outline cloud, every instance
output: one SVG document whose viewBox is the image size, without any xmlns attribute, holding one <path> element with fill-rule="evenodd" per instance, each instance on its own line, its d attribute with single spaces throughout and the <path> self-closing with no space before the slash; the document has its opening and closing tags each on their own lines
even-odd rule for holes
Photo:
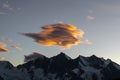
<svg viewBox="0 0 120 80">
<path fill-rule="evenodd" d="M 11 47 L 19 51 L 22 51 L 23 50 L 20 46 L 16 45 L 12 45 Z"/>
<path fill-rule="evenodd" d="M 13 40 L 8 37 L 4 36 L 0 38 L 4 41 L 7 41 L 12 44 L 11 45 L 10 47 L 17 50 L 22 51 L 23 49 L 18 45 L 13 45 L 14 41 L 15 40 Z"/>
<path fill-rule="evenodd" d="M 55 18 L 54 22 L 61 23 L 65 23 L 63 21 L 57 20 Z"/>
<path fill-rule="evenodd" d="M 47 46 L 61 46 L 63 50 L 64 49 L 67 49 L 74 45 L 78 45 L 80 43 L 84 43 L 84 40 L 82 39 L 83 37 L 84 31 L 81 31 L 83 30 L 77 28 L 76 26 L 69 24 L 62 23 L 58 23 L 58 24 L 47 25 L 42 27 L 43 31 L 38 33 L 23 33 L 23 35 L 25 35 L 34 39 L 37 43 Z"/>
<path fill-rule="evenodd" d="M 6 2 L 1 3 L 0 7 L 1 5 L 0 10 L 1 8 L 0 15 L 9 15 L 11 12 L 12 14 L 15 13 L 16 11 L 20 11 L 22 9 L 18 7 L 13 4 L 9 4 L 11 3 L 8 1 L 4 1 Z"/>
<path fill-rule="evenodd" d="M 33 54 L 25 55 L 24 63 L 25 62 L 26 62 L 39 58 L 43 58 L 44 56 L 42 54 L 35 52 L 31 53 Z"/>
<path fill-rule="evenodd" d="M 8 52 L 10 51 L 6 48 L 6 44 L 1 42 L 0 43 L 0 52 Z"/>
<path fill-rule="evenodd" d="M 92 44 L 93 43 L 88 40 L 85 40 L 84 43 L 88 44 Z"/>
<path fill-rule="evenodd" d="M 7 14 L 5 13 L 1 11 L 0 10 L 0 15 L 2 15 Z"/>
<path fill-rule="evenodd" d="M 5 60 L 5 57 L 0 57 L 0 61 L 3 60 Z"/>
<path fill-rule="evenodd" d="M 8 37 L 4 36 L 2 37 L 1 38 L 1 39 L 7 41 L 11 43 L 15 42 L 14 41 Z"/>
<path fill-rule="evenodd" d="M 12 45 L 11 47 L 17 50 L 22 51 L 23 50 L 20 46 L 16 45 Z"/>
<path fill-rule="evenodd" d="M 12 11 L 14 10 L 8 2 L 8 1 L 4 3 L 3 3 L 2 7 L 5 9 Z"/>
<path fill-rule="evenodd" d="M 92 20 L 96 19 L 92 16 L 89 15 L 88 14 L 87 19 Z"/>
</svg>

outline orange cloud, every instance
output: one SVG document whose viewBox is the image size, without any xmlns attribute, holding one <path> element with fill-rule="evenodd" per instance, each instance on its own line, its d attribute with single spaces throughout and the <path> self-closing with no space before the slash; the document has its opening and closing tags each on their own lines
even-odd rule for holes
<svg viewBox="0 0 120 80">
<path fill-rule="evenodd" d="M 76 26 L 69 24 L 61 23 L 57 23 L 59 24 L 47 25 L 42 27 L 43 31 L 38 33 L 24 33 L 24 35 L 31 37 L 38 43 L 46 46 L 60 46 L 64 49 L 67 49 L 71 47 L 71 46 L 78 45 L 80 43 L 84 43 L 84 40 L 82 40 L 84 32 L 85 31 L 81 31 L 83 30 L 77 28 Z"/>
<path fill-rule="evenodd" d="M 0 43 L 0 52 L 8 52 L 10 51 L 6 48 L 6 44 L 1 42 Z"/>
</svg>

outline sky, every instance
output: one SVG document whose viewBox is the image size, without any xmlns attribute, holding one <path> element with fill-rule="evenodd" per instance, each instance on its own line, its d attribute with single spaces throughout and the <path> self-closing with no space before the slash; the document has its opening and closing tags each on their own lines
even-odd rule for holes
<svg viewBox="0 0 120 80">
<path fill-rule="evenodd" d="M 0 51 L 1 49 L 0 56 L 0 60 L 7 60 L 11 62 L 11 63 L 15 65 L 22 64 L 24 61 L 24 55 L 28 55 L 34 52 L 37 52 L 44 55 L 48 57 L 51 57 L 56 55 L 62 52 L 66 53 L 69 57 L 75 58 L 80 55 L 85 56 L 90 56 L 94 54 L 99 57 L 104 57 L 105 59 L 109 58 L 119 64 L 120 64 L 120 57 L 119 59 L 120 53 L 120 34 L 120 0 L 0 0 Z M 45 46 L 35 41 L 36 39 L 23 35 L 21 34 L 34 33 L 39 33 L 44 30 L 41 28 L 46 25 L 49 25 L 56 24 L 59 23 L 63 23 L 70 24 L 74 25 L 77 29 L 84 31 L 83 35 L 82 40 L 88 40 L 93 44 L 88 44 L 80 43 L 74 46 L 72 46 L 68 49 L 61 49 L 60 45 Z"/>
</svg>

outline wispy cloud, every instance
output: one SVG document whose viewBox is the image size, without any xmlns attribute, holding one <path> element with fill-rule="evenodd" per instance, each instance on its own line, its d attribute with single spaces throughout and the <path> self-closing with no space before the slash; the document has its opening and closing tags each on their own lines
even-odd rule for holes
<svg viewBox="0 0 120 80">
<path fill-rule="evenodd" d="M 0 52 L 8 52 L 10 51 L 6 48 L 6 44 L 1 42 L 0 43 Z"/>
<path fill-rule="evenodd" d="M 93 16 L 89 15 L 85 17 L 89 20 L 94 20 L 95 18 Z"/>
<path fill-rule="evenodd" d="M 58 45 L 56 46 L 60 46 L 64 49 L 67 49 L 74 45 L 78 45 L 80 43 L 84 43 L 84 40 L 81 38 L 83 38 L 84 30 L 83 32 L 80 28 L 79 30 L 76 26 L 70 24 L 60 23 L 59 24 L 47 25 L 42 27 L 43 31 L 38 33 L 24 33 L 24 35 L 31 37 L 38 43 L 46 46 L 54 46 Z"/>
<path fill-rule="evenodd" d="M 23 50 L 20 46 L 16 45 L 14 45 L 10 46 L 14 49 L 19 50 L 17 51 L 22 51 Z"/>
<path fill-rule="evenodd" d="M 56 20 L 55 18 L 54 22 L 57 23 L 64 23 L 64 22 L 60 20 Z"/>
<path fill-rule="evenodd" d="M 83 42 L 87 44 L 92 44 L 92 41 L 91 43 L 88 39 Z"/>
<path fill-rule="evenodd" d="M 3 3 L 2 7 L 5 9 L 12 11 L 15 9 L 13 8 L 12 8 L 8 1 L 4 3 Z"/>
<path fill-rule="evenodd" d="M 1 38 L 4 42 L 4 40 L 9 42 L 11 43 L 15 42 L 13 40 L 8 37 L 4 36 L 2 36 Z"/>
<path fill-rule="evenodd" d="M 1 5 L 0 10 L 1 8 L 0 15 L 8 15 L 9 13 L 13 13 L 22 9 L 15 6 L 15 5 L 10 3 L 10 1 L 5 1 L 0 5 L 0 7 Z"/>
<path fill-rule="evenodd" d="M 0 15 L 3 15 L 7 13 L 4 12 L 0 11 Z"/>
</svg>

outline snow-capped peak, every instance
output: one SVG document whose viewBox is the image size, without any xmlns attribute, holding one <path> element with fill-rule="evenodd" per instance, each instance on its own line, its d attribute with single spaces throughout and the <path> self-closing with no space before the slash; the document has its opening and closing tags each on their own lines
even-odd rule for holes
<svg viewBox="0 0 120 80">
<path fill-rule="evenodd" d="M 120 65 L 117 64 L 110 60 L 105 60 L 104 58 L 100 58 L 94 55 L 93 55 L 89 57 L 80 56 L 74 59 L 71 58 L 64 53 L 62 51 L 61 53 L 55 56 L 49 58 L 44 56 L 42 57 L 37 57 L 37 59 L 34 59 L 18 66 L 17 67 L 9 68 L 11 65 L 9 62 L 3 61 L 1 62 L 0 60 L 0 77 L 1 77 L 5 80 L 111 80 L 120 79 Z M 5 67 L 8 66 L 10 66 L 9 67 Z"/>
</svg>

